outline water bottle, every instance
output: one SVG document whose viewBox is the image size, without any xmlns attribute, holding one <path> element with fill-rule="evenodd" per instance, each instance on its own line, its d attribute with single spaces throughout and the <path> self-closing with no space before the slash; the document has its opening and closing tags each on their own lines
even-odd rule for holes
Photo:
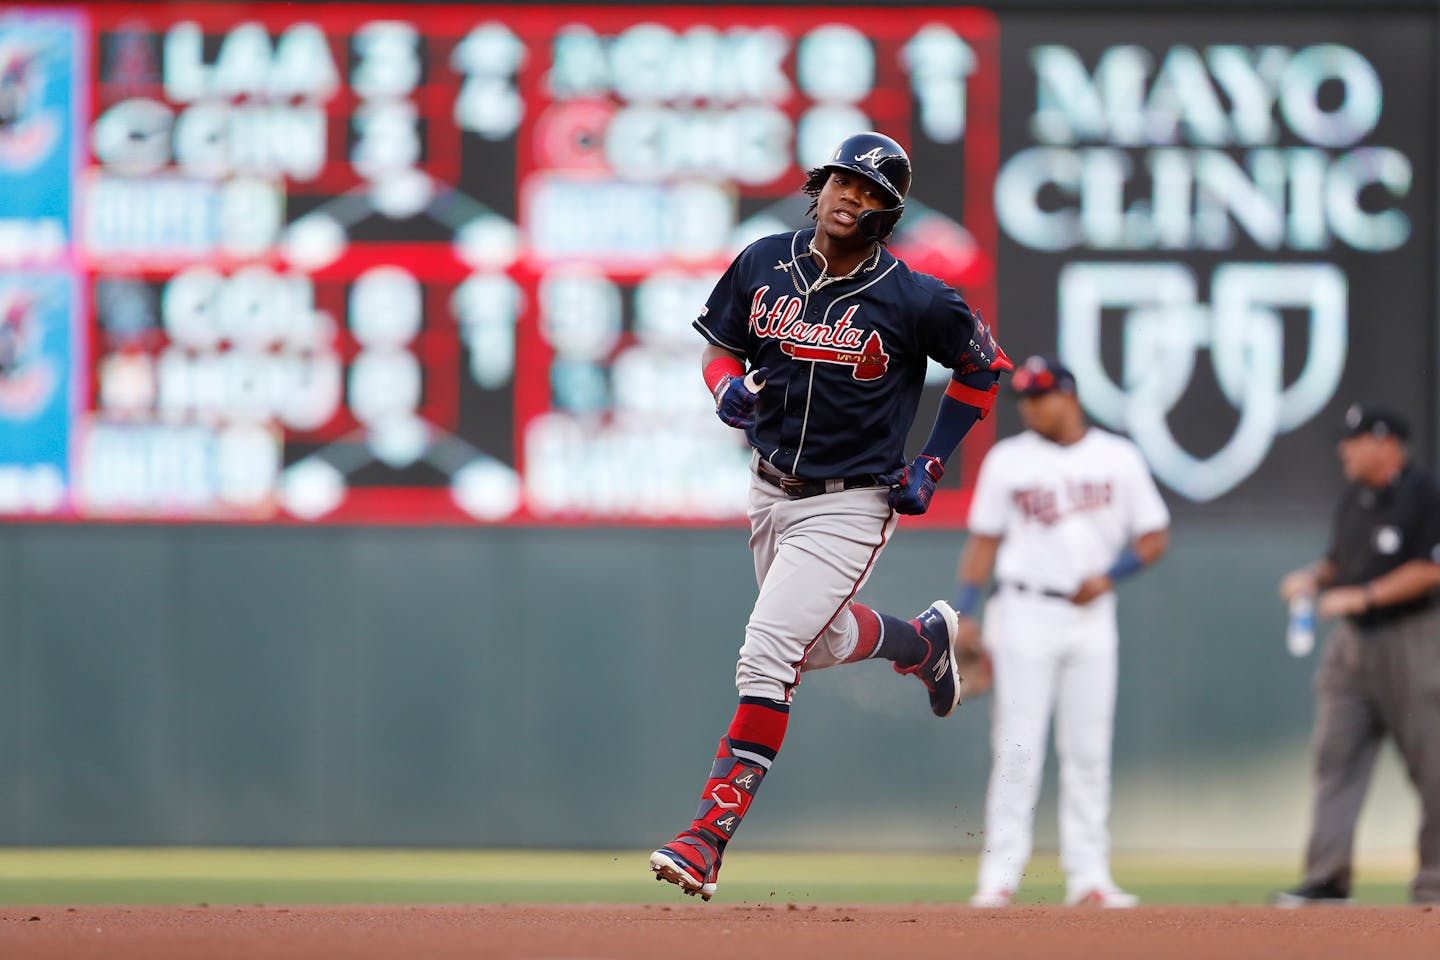
<svg viewBox="0 0 1440 960">
<path fill-rule="evenodd" d="M 1308 655 L 1313 649 L 1315 641 L 1315 596 L 1309 593 L 1298 593 L 1290 600 L 1286 643 L 1289 653 L 1296 658 Z"/>
</svg>

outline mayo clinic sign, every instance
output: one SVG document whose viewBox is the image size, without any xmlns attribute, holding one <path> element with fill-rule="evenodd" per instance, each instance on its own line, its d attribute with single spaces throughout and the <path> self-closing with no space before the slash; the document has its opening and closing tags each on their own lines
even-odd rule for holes
<svg viewBox="0 0 1440 960">
<path fill-rule="evenodd" d="M 1262 467 L 1278 438 L 1310 423 L 1337 399 L 1351 364 L 1356 327 L 1399 319 L 1352 313 L 1367 300 L 1372 268 L 1362 268 L 1362 288 L 1352 277 L 1358 262 L 1380 261 L 1430 238 L 1415 221 L 1416 151 L 1433 116 L 1394 117 L 1382 67 L 1387 47 L 1355 48 L 1338 28 L 1329 40 L 1287 44 L 1285 30 L 1260 31 L 1262 42 L 1205 42 L 1226 35 L 1226 24 L 1189 19 L 1179 29 L 1149 32 L 1143 45 L 1111 30 L 1102 44 L 1035 42 L 1009 52 L 1012 72 L 1024 59 L 1027 112 L 997 172 L 995 195 L 999 227 L 1029 278 L 1003 285 L 1001 312 L 1009 344 L 1019 323 L 1044 323 L 1042 301 L 1003 296 L 1045 278 L 1055 329 L 1053 348 L 1076 373 L 1082 403 L 1098 424 L 1128 433 L 1141 447 L 1159 480 L 1190 501 L 1211 501 L 1234 489 Z M 1203 414 L 1176 415 L 1192 384 L 1201 378 L 1212 387 L 1211 412 L 1231 426 L 1228 436 L 1195 453 L 1187 429 Z M 1429 316 L 1430 293 L 1416 290 L 1418 317 Z M 1258 32 L 1240 17 L 1231 33 Z M 1076 31 L 1055 29 L 1048 33 L 1070 41 Z M 1091 20 L 1081 31 L 1101 35 Z M 1405 145 L 1389 139 L 1402 129 Z"/>
</svg>

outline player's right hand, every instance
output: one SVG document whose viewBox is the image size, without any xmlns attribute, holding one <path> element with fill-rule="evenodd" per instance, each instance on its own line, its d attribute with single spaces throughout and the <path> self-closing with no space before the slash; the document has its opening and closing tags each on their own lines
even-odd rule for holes
<svg viewBox="0 0 1440 960">
<path fill-rule="evenodd" d="M 1318 590 L 1318 579 L 1310 567 L 1305 567 L 1291 572 L 1281 579 L 1279 590 L 1282 599 L 1288 602 L 1296 596 L 1303 594 L 1315 594 Z"/>
<path fill-rule="evenodd" d="M 892 474 L 893 482 L 888 497 L 889 505 L 899 513 L 909 515 L 922 515 L 927 511 L 939 480 L 943 477 L 944 467 L 937 457 L 921 454 L 916 456 L 908 467 L 896 477 Z"/>
<path fill-rule="evenodd" d="M 767 368 L 762 367 L 753 370 L 743 378 L 727 375 L 718 383 L 715 392 L 717 416 L 728 425 L 740 429 L 747 429 L 753 426 L 755 421 L 755 409 L 759 390 L 765 385 Z"/>
</svg>

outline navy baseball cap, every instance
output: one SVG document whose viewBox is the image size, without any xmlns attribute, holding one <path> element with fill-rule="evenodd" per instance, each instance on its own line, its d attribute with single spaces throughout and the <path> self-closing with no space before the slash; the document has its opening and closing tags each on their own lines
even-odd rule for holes
<svg viewBox="0 0 1440 960">
<path fill-rule="evenodd" d="M 1013 372 L 1011 379 L 1011 389 L 1019 396 L 1038 396 L 1056 389 L 1075 394 L 1075 378 L 1069 369 L 1053 356 L 1032 355 Z"/>
<path fill-rule="evenodd" d="M 1349 406 L 1345 412 L 1343 422 L 1342 437 L 1347 439 L 1367 435 L 1383 438 L 1393 436 L 1403 442 L 1408 440 L 1410 431 L 1408 422 L 1405 417 L 1390 409 L 1373 404 L 1355 403 Z"/>
</svg>

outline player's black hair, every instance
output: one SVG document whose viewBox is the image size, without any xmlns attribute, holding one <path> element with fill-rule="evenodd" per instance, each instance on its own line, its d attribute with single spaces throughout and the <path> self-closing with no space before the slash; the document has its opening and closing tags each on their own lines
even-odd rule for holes
<svg viewBox="0 0 1440 960">
<path fill-rule="evenodd" d="M 823 167 L 815 167 L 808 170 L 806 179 L 801 189 L 803 193 L 812 199 L 806 214 L 815 221 L 818 217 L 817 209 L 819 196 L 830 175 L 830 171 Z"/>
</svg>

